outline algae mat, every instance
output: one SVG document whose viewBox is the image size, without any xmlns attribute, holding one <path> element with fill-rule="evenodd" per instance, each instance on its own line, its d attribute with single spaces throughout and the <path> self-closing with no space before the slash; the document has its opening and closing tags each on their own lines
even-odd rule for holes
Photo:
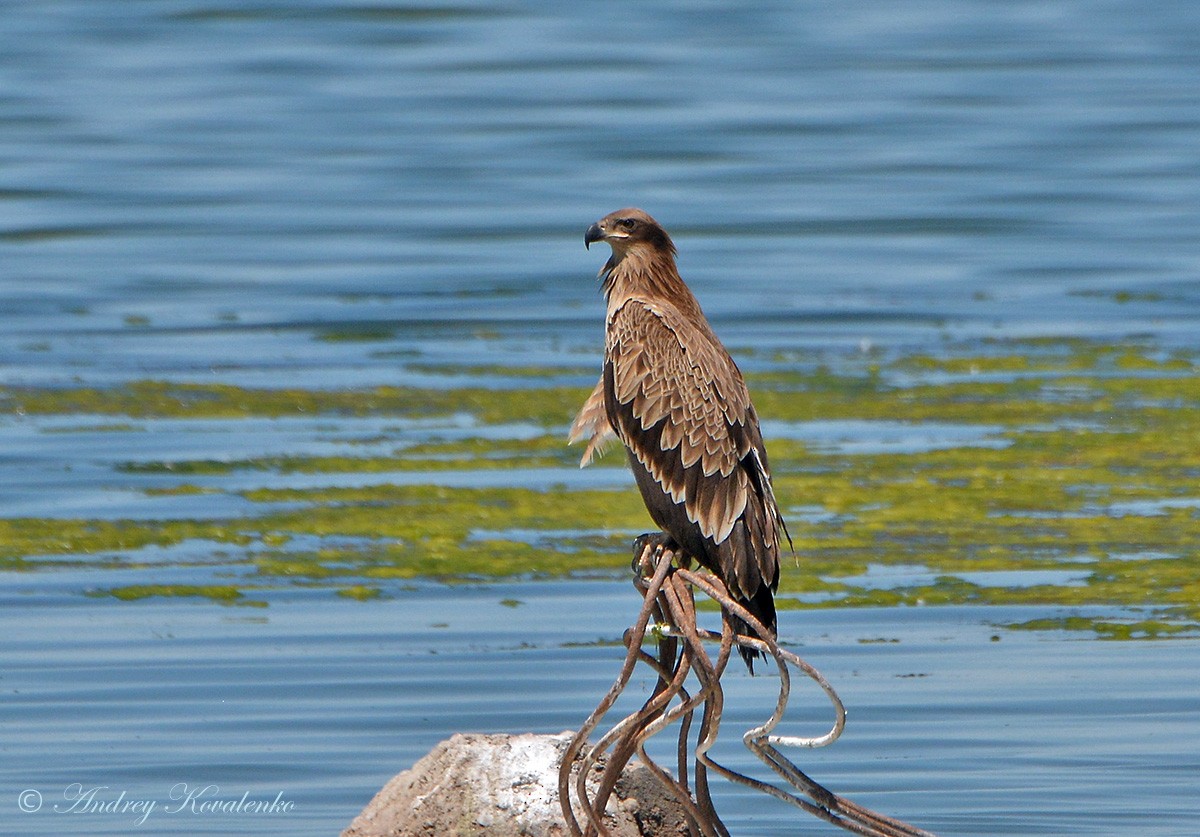
<svg viewBox="0 0 1200 837">
<path fill-rule="evenodd" d="M 262 590 L 302 584 L 359 600 L 391 595 L 414 577 L 460 582 L 499 577 L 617 577 L 628 568 L 630 538 L 650 525 L 618 451 L 582 473 L 564 439 L 566 426 L 591 387 L 575 368 L 440 367 L 445 386 L 354 389 L 259 388 L 143 380 L 116 387 L 0 388 L 1 435 L 27 454 L 10 457 L 8 515 L 0 521 L 0 567 L 37 573 L 64 566 L 97 568 L 100 584 L 80 592 L 132 600 L 155 596 L 205 597 L 217 603 L 265 606 Z M 846 607 L 985 603 L 1063 605 L 1062 615 L 1013 627 L 1083 629 L 1116 639 L 1200 634 L 1200 492 L 1200 369 L 1194 356 L 1137 342 L 1115 347 L 1080 341 L 987 341 L 941 348 L 939 355 L 788 353 L 741 356 L 767 436 L 779 497 L 790 522 L 797 557 L 785 566 L 780 593 L 783 607 Z"/>
</svg>

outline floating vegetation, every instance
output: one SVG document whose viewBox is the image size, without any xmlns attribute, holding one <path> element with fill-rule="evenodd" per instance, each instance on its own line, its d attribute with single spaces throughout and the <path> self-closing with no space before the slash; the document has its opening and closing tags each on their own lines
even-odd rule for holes
<svg viewBox="0 0 1200 837">
<path fill-rule="evenodd" d="M 1074 616 L 1030 620 L 1020 623 L 1007 624 L 1002 626 L 1010 630 L 1041 631 L 1085 631 L 1093 633 L 1099 638 L 1113 640 L 1156 639 L 1180 637 L 1200 638 L 1200 623 L 1179 623 L 1160 620 L 1145 620 L 1117 621 L 1110 618 Z"/>
<path fill-rule="evenodd" d="M 279 473 L 379 473 L 404 471 L 489 470 L 516 467 L 557 467 L 577 463 L 578 453 L 565 445 L 562 439 L 552 435 L 544 435 L 530 439 L 494 439 L 472 438 L 461 442 L 420 444 L 407 447 L 395 456 L 362 457 L 349 455 L 333 456 L 269 456 L 232 460 L 217 459 L 125 462 L 116 466 L 120 471 L 139 474 L 220 475 L 241 471 L 271 471 Z"/>
<path fill-rule="evenodd" d="M 187 483 L 166 487 L 152 487 L 144 490 L 147 496 L 156 496 L 161 497 L 212 494 L 219 493 L 219 490 L 214 488 L 207 488 Z"/>
<path fill-rule="evenodd" d="M 100 592 L 124 601 L 133 601 L 156 597 L 198 597 L 222 604 L 235 604 L 266 607 L 266 602 L 245 600 L 243 593 L 235 587 L 224 585 L 130 585 L 105 590 Z"/>
<path fill-rule="evenodd" d="M 526 422 L 549 426 L 568 421 L 590 390 L 578 387 L 539 388 L 535 391 L 473 387 L 448 389 L 386 386 L 363 389 L 246 388 L 227 384 L 195 384 L 147 380 L 109 388 L 87 387 L 36 387 L 0 386 L 0 410 L 23 415 L 66 415 L 83 414 L 140 418 L 204 418 L 231 419 L 257 417 L 273 418 L 302 415 L 349 416 L 381 415 L 414 418 L 465 414 L 487 424 Z"/>
<path fill-rule="evenodd" d="M 821 452 L 795 438 L 768 439 L 780 502 L 792 515 L 797 560 L 784 563 L 780 608 L 983 604 L 1140 607 L 1154 612 L 1130 621 L 1068 617 L 1008 627 L 1084 631 L 1111 639 L 1194 636 L 1200 612 L 1200 370 L 1193 355 L 1143 345 L 1103 346 L 1077 340 L 986 342 L 966 351 L 887 358 L 874 354 L 845 359 L 750 357 L 748 378 L 761 416 L 791 423 L 848 420 L 868 429 L 873 422 L 985 427 L 1004 444 L 879 452 Z M 0 568 L 31 571 L 62 565 L 97 566 L 98 556 L 124 555 L 122 567 L 139 566 L 138 550 L 203 539 L 240 548 L 226 562 L 246 566 L 238 588 L 137 585 L 107 591 L 119 599 L 185 594 L 229 603 L 247 588 L 314 584 L 362 601 L 385 596 L 400 580 L 621 575 L 628 569 L 630 533 L 651 528 L 635 488 L 595 488 L 575 480 L 578 450 L 564 445 L 565 428 L 589 389 L 557 385 L 565 368 L 469 369 L 503 378 L 506 386 L 408 387 L 332 390 L 140 381 L 117 387 L 0 388 L 0 410 L 29 419 L 48 417 L 43 433 L 142 431 L 136 421 L 163 418 L 236 422 L 245 418 L 326 417 L 329 429 L 350 418 L 376 416 L 441 421 L 455 433 L 399 438 L 400 430 L 374 428 L 368 445 L 344 440 L 333 451 L 213 458 L 114 460 L 113 479 L 132 481 L 147 498 L 203 503 L 213 493 L 250 503 L 250 514 L 223 520 L 0 519 Z M 873 565 L 928 567 L 928 577 L 867 584 L 862 577 Z M 562 473 L 562 481 L 536 487 L 482 478 L 487 471 Z M 434 484 L 433 474 L 449 471 L 481 474 L 469 487 Z M 1069 582 L 1005 584 L 1011 570 L 1073 579 Z M 619 451 L 600 460 L 599 468 L 623 466 Z M 408 474 L 403 485 L 387 482 L 389 473 Z"/>
<path fill-rule="evenodd" d="M 361 601 L 365 601 L 383 598 L 384 596 L 383 591 L 379 587 L 363 585 L 354 585 L 341 588 L 336 591 L 337 595 Z"/>
<path fill-rule="evenodd" d="M 144 428 L 134 424 L 123 422 L 113 422 L 88 425 L 87 424 L 49 427 L 44 428 L 40 431 L 48 434 L 57 433 L 65 434 L 80 433 L 125 433 L 142 432 Z"/>
</svg>

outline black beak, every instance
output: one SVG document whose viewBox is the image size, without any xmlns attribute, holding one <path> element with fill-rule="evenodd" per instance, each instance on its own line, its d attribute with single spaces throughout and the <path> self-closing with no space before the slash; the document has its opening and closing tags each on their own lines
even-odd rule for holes
<svg viewBox="0 0 1200 837">
<path fill-rule="evenodd" d="M 588 227 L 585 233 L 584 242 L 585 240 L 585 248 L 590 249 L 590 244 L 599 241 L 604 240 L 604 234 L 598 222 Z"/>
</svg>

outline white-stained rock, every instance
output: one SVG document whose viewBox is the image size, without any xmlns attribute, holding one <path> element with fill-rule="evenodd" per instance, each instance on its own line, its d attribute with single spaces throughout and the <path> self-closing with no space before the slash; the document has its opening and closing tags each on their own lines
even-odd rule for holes
<svg viewBox="0 0 1200 837">
<path fill-rule="evenodd" d="M 556 735 L 504 735 L 458 734 L 439 744 L 411 768 L 391 779 L 343 833 L 341 837 L 454 837 L 485 834 L 500 837 L 564 837 L 568 832 L 559 806 L 557 789 L 559 764 L 574 733 L 566 732 Z M 677 800 L 639 763 L 627 767 L 607 807 L 607 827 L 615 837 L 661 837 L 687 834 L 686 818 Z"/>
</svg>

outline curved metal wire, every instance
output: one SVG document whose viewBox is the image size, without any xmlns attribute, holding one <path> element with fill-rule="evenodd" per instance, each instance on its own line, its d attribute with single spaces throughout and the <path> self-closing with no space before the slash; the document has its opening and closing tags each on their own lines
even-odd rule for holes
<svg viewBox="0 0 1200 837">
<path fill-rule="evenodd" d="M 568 746 L 559 773 L 560 804 L 571 837 L 608 837 L 604 813 L 618 779 L 634 754 L 681 804 L 692 837 L 728 837 L 729 833 L 717 814 L 709 792 L 708 771 L 785 801 L 844 830 L 873 837 L 934 837 L 928 832 L 851 802 L 812 780 L 777 748 L 815 748 L 833 743 L 844 730 L 846 711 L 834 688 L 815 668 L 795 654 L 780 647 L 766 627 L 731 597 L 722 581 L 706 570 L 691 570 L 685 556 L 676 553 L 668 537 L 645 535 L 635 541 L 635 585 L 645 599 L 636 624 L 623 635 L 628 652 L 618 678 Z M 719 735 L 724 699 L 720 681 L 735 644 L 760 651 L 773 657 L 781 686 L 772 716 L 743 735 L 743 743 L 793 790 L 787 790 L 729 769 L 708 756 Z M 791 690 L 791 668 L 813 680 L 827 696 L 835 713 L 829 731 L 813 737 L 773 735 L 786 712 Z M 655 688 L 641 707 L 612 726 L 593 747 L 587 748 L 587 740 L 622 694 L 639 662 L 647 665 L 659 675 Z M 675 778 L 646 754 L 646 741 L 677 721 L 680 725 Z M 720 604 L 724 616 L 721 634 L 697 626 L 694 589 Z M 657 641 L 657 656 L 642 650 L 652 617 Z M 753 636 L 734 635 L 729 616 L 745 621 Z M 705 643 L 719 643 L 715 661 L 710 657 Z M 701 712 L 692 748 L 691 733 L 696 710 Z M 692 693 L 684 685 L 693 677 L 699 686 Z M 689 786 L 689 761 L 693 761 L 694 787 Z"/>
</svg>

